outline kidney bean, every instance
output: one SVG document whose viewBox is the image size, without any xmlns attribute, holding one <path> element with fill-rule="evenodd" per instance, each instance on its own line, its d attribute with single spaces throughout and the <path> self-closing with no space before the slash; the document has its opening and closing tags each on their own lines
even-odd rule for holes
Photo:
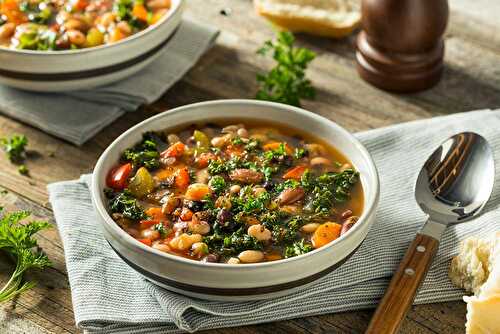
<svg viewBox="0 0 500 334">
<path fill-rule="evenodd" d="M 359 217 L 357 216 L 351 216 L 342 224 L 341 233 L 340 235 L 342 235 L 349 231 L 356 222 L 358 221 Z"/>
<path fill-rule="evenodd" d="M 249 169 L 236 169 L 230 173 L 229 176 L 232 181 L 236 181 L 247 184 L 256 184 L 260 182 L 263 178 L 263 174 L 259 172 Z"/>
<path fill-rule="evenodd" d="M 303 189 L 299 187 L 297 188 L 288 188 L 282 191 L 278 197 L 278 201 L 282 204 L 290 204 L 296 202 L 300 200 L 304 197 L 305 193 Z"/>
</svg>

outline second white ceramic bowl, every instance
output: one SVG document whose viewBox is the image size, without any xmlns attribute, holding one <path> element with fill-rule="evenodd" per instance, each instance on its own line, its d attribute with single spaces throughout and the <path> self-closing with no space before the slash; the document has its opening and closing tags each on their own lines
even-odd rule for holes
<svg viewBox="0 0 500 334">
<path fill-rule="evenodd" d="M 116 82 L 137 72 L 147 66 L 160 55 L 162 50 L 171 38 L 180 24 L 185 4 L 185 0 L 172 0 L 172 6 L 169 12 L 156 24 L 127 38 L 116 43 L 86 49 L 55 51 L 41 51 L 19 50 L 0 47 L 0 83 L 20 89 L 44 92 L 57 92 L 87 89 Z"/>
<path fill-rule="evenodd" d="M 189 105 L 159 114 L 131 128 L 114 141 L 101 156 L 94 170 L 92 189 L 93 201 L 102 225 L 104 235 L 111 246 L 124 261 L 151 281 L 170 290 L 195 297 L 213 300 L 226 300 L 233 301 L 269 298 L 288 294 L 305 287 L 336 268 L 355 252 L 366 236 L 374 220 L 379 196 L 379 183 L 376 168 L 368 152 L 355 137 L 338 125 L 324 118 L 301 109 L 281 104 L 251 100 L 220 100 Z M 218 120 L 271 122 L 278 123 L 307 132 L 326 141 L 347 156 L 359 172 L 365 198 L 363 212 L 359 220 L 349 232 L 325 246 L 301 256 L 270 262 L 240 265 L 216 263 L 204 263 L 165 253 L 144 245 L 123 231 L 109 215 L 105 197 L 103 192 L 107 173 L 117 163 L 122 152 L 140 141 L 143 133 L 149 131 L 172 129 L 196 123 L 214 121 Z"/>
</svg>

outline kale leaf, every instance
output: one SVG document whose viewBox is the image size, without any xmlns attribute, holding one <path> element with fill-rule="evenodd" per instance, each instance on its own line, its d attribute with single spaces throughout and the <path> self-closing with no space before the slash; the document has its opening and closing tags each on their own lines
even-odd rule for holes
<svg viewBox="0 0 500 334">
<path fill-rule="evenodd" d="M 132 148 L 125 150 L 122 156 L 122 161 L 129 161 L 137 168 L 144 166 L 149 170 L 153 170 L 159 168 L 159 162 L 160 154 L 158 150 L 158 144 L 153 137 L 151 133 L 145 133 L 143 136 L 143 140 Z"/>
<path fill-rule="evenodd" d="M 313 248 L 311 244 L 307 243 L 306 244 L 303 238 L 302 240 L 295 242 L 291 245 L 286 246 L 284 254 L 286 259 L 287 258 L 288 258 L 304 254 L 309 252 L 313 250 Z"/>
<path fill-rule="evenodd" d="M 111 191 L 107 191 L 106 194 L 109 199 L 109 205 L 111 213 L 121 213 L 125 217 L 134 220 L 142 220 L 147 218 L 147 216 L 142 208 L 132 194 L 127 190 L 122 191 L 124 192 L 115 193 Z"/>
</svg>

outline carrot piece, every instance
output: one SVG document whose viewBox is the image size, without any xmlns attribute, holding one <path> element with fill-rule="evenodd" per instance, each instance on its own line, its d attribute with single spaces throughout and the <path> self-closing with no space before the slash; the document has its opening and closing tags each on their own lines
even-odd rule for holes
<svg viewBox="0 0 500 334">
<path fill-rule="evenodd" d="M 144 5 L 142 4 L 136 4 L 138 3 L 134 4 L 132 11 L 132 15 L 136 18 L 142 21 L 146 22 L 148 19 L 148 13 Z"/>
<path fill-rule="evenodd" d="M 286 143 L 280 142 L 271 142 L 273 143 L 269 143 L 263 146 L 263 148 L 265 151 L 276 150 L 280 148 L 281 144 L 284 144 L 285 148 L 285 152 L 289 155 L 291 155 L 293 152 L 292 148 Z"/>
<path fill-rule="evenodd" d="M 116 28 L 110 33 L 109 38 L 109 42 L 113 43 L 125 38 L 126 36 L 120 29 Z"/>
<path fill-rule="evenodd" d="M 201 153 L 196 159 L 196 161 L 198 168 L 204 168 L 208 166 L 210 162 L 210 160 L 214 160 L 215 159 L 215 155 L 212 153 Z"/>
<path fill-rule="evenodd" d="M 305 166 L 296 166 L 286 171 L 282 178 L 285 179 L 294 179 L 299 180 L 307 169 L 307 167 Z"/>
<path fill-rule="evenodd" d="M 180 189 L 185 189 L 189 185 L 190 179 L 189 174 L 187 168 L 180 168 L 182 169 L 178 169 L 175 173 L 175 186 Z"/>
<path fill-rule="evenodd" d="M 180 219 L 183 221 L 187 221 L 191 220 L 192 216 L 193 216 L 193 212 L 187 208 L 183 208 L 181 212 Z"/>
<path fill-rule="evenodd" d="M 161 157 L 165 158 L 172 157 L 177 157 L 181 156 L 184 152 L 185 148 L 185 146 L 182 142 L 178 142 L 176 143 L 171 145 L 171 146 L 161 153 Z"/>
<path fill-rule="evenodd" d="M 240 156 L 243 154 L 244 150 L 244 148 L 240 146 L 236 145 L 228 145 L 225 150 L 226 154 L 230 155 L 231 156 Z"/>
<path fill-rule="evenodd" d="M 209 186 L 203 183 L 195 183 L 191 185 L 190 185 L 187 190 L 185 194 L 185 198 L 189 200 L 195 201 L 199 201 L 203 199 L 206 195 L 210 194 L 211 190 L 210 190 Z"/>
<path fill-rule="evenodd" d="M 314 248 L 319 248 L 338 238 L 340 236 L 342 225 L 332 222 L 326 222 L 318 227 L 311 238 L 312 244 Z"/>
<path fill-rule="evenodd" d="M 79 11 L 83 11 L 89 4 L 90 3 L 86 0 L 77 0 L 73 7 L 75 10 Z"/>
<path fill-rule="evenodd" d="M 152 218 L 152 220 L 163 220 L 165 219 L 165 215 L 162 213 L 162 209 L 159 207 L 152 207 L 148 209 L 145 212 L 148 216 Z"/>
<path fill-rule="evenodd" d="M 151 246 L 152 244 L 152 240 L 148 238 L 144 238 L 146 239 L 136 239 L 140 242 L 148 246 Z"/>
<path fill-rule="evenodd" d="M 164 180 L 168 178 L 173 175 L 175 171 L 173 168 L 169 167 L 159 170 L 153 175 L 160 180 Z"/>
<path fill-rule="evenodd" d="M 142 229 L 146 229 L 151 227 L 160 223 L 160 221 L 158 220 L 142 220 L 139 222 L 141 230 Z"/>
</svg>

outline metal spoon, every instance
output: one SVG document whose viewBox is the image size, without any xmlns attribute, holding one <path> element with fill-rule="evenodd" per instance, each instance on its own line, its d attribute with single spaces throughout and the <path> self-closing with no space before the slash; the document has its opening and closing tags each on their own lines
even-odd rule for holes
<svg viewBox="0 0 500 334">
<path fill-rule="evenodd" d="M 452 224 L 464 222 L 477 216 L 488 200 L 493 188 L 495 169 L 492 151 L 487 141 L 480 135 L 466 131 L 453 136 L 439 146 L 427 160 L 417 178 L 415 189 L 415 198 L 420 207 L 428 216 L 428 220 L 412 242 L 391 281 L 387 291 L 377 308 L 366 332 L 370 334 L 393 333 L 397 331 L 413 301 L 417 291 L 424 279 L 432 261 L 438 249 L 440 239 L 446 227 Z"/>
</svg>

